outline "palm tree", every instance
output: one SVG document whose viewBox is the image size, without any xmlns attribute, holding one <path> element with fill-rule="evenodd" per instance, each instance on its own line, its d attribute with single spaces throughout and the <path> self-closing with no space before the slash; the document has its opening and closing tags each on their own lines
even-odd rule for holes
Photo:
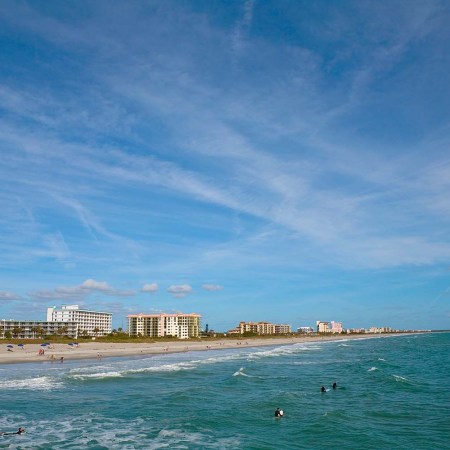
<svg viewBox="0 0 450 450">
<path fill-rule="evenodd" d="M 15 338 L 17 338 L 19 334 L 23 332 L 22 328 L 18 327 L 14 327 L 12 330 L 12 333 Z"/>
<path fill-rule="evenodd" d="M 101 330 L 97 327 L 96 326 L 93 330 L 93 332 L 95 333 L 96 337 L 100 331 Z"/>
<path fill-rule="evenodd" d="M 31 328 L 31 330 L 33 334 L 33 339 L 35 339 L 37 334 L 39 333 L 39 328 L 41 327 L 35 326 Z"/>
<path fill-rule="evenodd" d="M 60 336 L 67 335 L 69 328 L 66 324 L 65 326 L 58 328 L 58 334 L 62 335 Z"/>
<path fill-rule="evenodd" d="M 42 327 L 38 326 L 36 331 L 38 335 L 41 339 L 43 338 L 45 334 L 45 330 Z"/>
</svg>

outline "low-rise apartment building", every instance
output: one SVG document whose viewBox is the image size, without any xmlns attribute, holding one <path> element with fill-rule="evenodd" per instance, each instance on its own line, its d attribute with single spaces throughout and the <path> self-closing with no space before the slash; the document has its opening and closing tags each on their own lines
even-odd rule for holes
<svg viewBox="0 0 450 450">
<path fill-rule="evenodd" d="M 274 325 L 275 329 L 275 334 L 287 334 L 291 333 L 291 325 L 283 324 L 276 324 Z"/>
<path fill-rule="evenodd" d="M 50 335 L 55 335 L 66 336 L 73 339 L 78 339 L 78 323 L 73 321 L 61 322 L 38 321 L 28 320 L 8 320 L 2 319 L 0 322 L 0 338 L 4 338 L 9 335 L 19 339 L 34 339 Z"/>
<path fill-rule="evenodd" d="M 312 327 L 308 326 L 302 326 L 297 328 L 297 333 L 301 333 L 306 334 L 313 333 L 314 331 L 314 329 Z"/>
<path fill-rule="evenodd" d="M 232 333 L 236 330 L 239 330 L 239 334 L 250 333 L 261 335 L 283 334 L 287 334 L 291 333 L 291 325 L 283 324 L 274 324 L 267 322 L 263 321 L 259 322 L 247 322 L 241 321 L 236 329 L 231 330 L 228 332 Z"/>
<path fill-rule="evenodd" d="M 370 327 L 368 331 L 370 333 L 389 333 L 394 332 L 396 331 L 389 327 Z"/>
<path fill-rule="evenodd" d="M 195 313 L 187 314 L 180 313 L 174 314 L 145 314 L 141 313 L 134 315 L 128 315 L 128 332 L 129 336 L 139 336 L 158 337 L 173 336 L 181 339 L 194 338 L 198 337 L 201 329 L 201 315 Z"/>
</svg>

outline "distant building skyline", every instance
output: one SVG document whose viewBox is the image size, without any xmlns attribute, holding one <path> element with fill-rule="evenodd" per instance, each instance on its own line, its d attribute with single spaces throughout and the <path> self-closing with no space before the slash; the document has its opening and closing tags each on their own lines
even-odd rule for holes
<svg viewBox="0 0 450 450">
<path fill-rule="evenodd" d="M 0 320 L 0 338 L 4 338 L 10 334 L 16 334 L 18 338 L 31 339 L 47 335 L 58 334 L 72 338 L 105 336 L 112 332 L 112 313 L 95 311 L 80 308 L 79 305 L 63 305 L 59 308 L 52 306 L 47 308 L 47 321 L 3 319 Z M 210 326 L 206 323 L 206 330 L 202 330 L 201 323 L 202 315 L 195 313 L 166 313 L 150 314 L 140 313 L 127 315 L 127 327 L 125 331 L 129 336 L 158 337 L 176 337 L 181 339 L 196 338 L 202 335 L 206 336 Z M 373 326 L 369 328 L 352 328 L 344 329 L 342 322 L 317 320 L 315 329 L 309 326 L 297 327 L 297 333 L 331 333 L 336 334 L 345 333 L 388 333 L 406 331 L 385 326 Z M 215 333 L 236 334 L 252 333 L 258 335 L 271 335 L 292 334 L 292 328 L 291 324 L 276 324 L 266 321 L 252 322 L 240 321 L 237 327 L 227 331 L 215 330 Z"/>
</svg>

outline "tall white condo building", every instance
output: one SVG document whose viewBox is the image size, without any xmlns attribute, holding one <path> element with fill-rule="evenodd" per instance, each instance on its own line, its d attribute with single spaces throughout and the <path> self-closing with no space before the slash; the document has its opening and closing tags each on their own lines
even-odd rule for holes
<svg viewBox="0 0 450 450">
<path fill-rule="evenodd" d="M 141 314 L 128 315 L 128 332 L 129 336 L 140 336 L 157 337 L 172 336 L 181 339 L 198 338 L 201 327 L 201 315 L 193 313 L 189 314 L 180 313 L 174 314 Z"/>
<path fill-rule="evenodd" d="M 78 335 L 102 336 L 111 333 L 112 329 L 112 313 L 92 311 L 88 310 L 80 309 L 78 305 L 62 305 L 60 309 L 55 306 L 47 307 L 47 322 L 78 322 Z"/>
</svg>

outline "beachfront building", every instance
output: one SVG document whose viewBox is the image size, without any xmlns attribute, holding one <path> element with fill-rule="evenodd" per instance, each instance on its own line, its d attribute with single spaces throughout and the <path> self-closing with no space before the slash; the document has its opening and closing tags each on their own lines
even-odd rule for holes
<svg viewBox="0 0 450 450">
<path fill-rule="evenodd" d="M 306 326 L 302 326 L 297 328 L 297 333 L 304 334 L 309 334 L 314 332 L 314 329 L 312 327 Z"/>
<path fill-rule="evenodd" d="M 87 336 L 103 336 L 111 333 L 112 329 L 112 313 L 93 311 L 84 309 L 80 309 L 78 305 L 62 305 L 60 309 L 55 306 L 49 307 L 47 309 L 47 322 L 76 322 L 78 325 L 78 331 L 80 335 Z"/>
<path fill-rule="evenodd" d="M 318 333 L 328 333 L 330 332 L 329 323 L 330 322 L 318 321 L 316 323 L 316 328 Z"/>
<path fill-rule="evenodd" d="M 231 335 L 239 335 L 241 334 L 240 331 L 239 327 L 234 327 L 236 328 L 231 329 L 226 332 L 226 334 Z"/>
<path fill-rule="evenodd" d="M 329 331 L 332 333 L 342 333 L 343 331 L 343 327 L 342 322 L 339 322 L 331 321 L 331 327 Z"/>
<path fill-rule="evenodd" d="M 66 336 L 73 339 L 78 339 L 78 323 L 71 321 L 62 322 L 44 321 L 22 320 L 11 320 L 2 319 L 0 322 L 0 338 L 12 337 L 20 339 L 32 339 L 41 338 L 45 336 L 53 335 Z"/>
<path fill-rule="evenodd" d="M 351 329 L 347 329 L 347 334 L 362 334 L 366 333 L 366 329 L 364 328 L 353 328 Z"/>
<path fill-rule="evenodd" d="M 370 327 L 368 331 L 368 333 L 391 333 L 397 331 L 389 327 Z"/>
<path fill-rule="evenodd" d="M 238 326 L 234 329 L 229 331 L 230 334 L 232 334 L 239 329 L 239 334 L 250 333 L 261 335 L 286 334 L 291 333 L 291 325 L 283 324 L 274 324 L 267 322 L 262 321 L 260 322 L 247 322 L 241 321 Z"/>
<path fill-rule="evenodd" d="M 276 324 L 274 325 L 275 329 L 275 334 L 288 334 L 292 332 L 291 327 L 291 325 L 283 324 Z"/>
<path fill-rule="evenodd" d="M 239 329 L 239 334 L 249 333 L 258 334 L 258 323 L 256 322 L 242 322 L 244 321 L 240 322 L 237 328 Z"/>
<path fill-rule="evenodd" d="M 159 337 L 172 336 L 181 339 L 195 338 L 198 337 L 201 329 L 201 315 L 193 313 L 189 314 L 178 313 L 174 314 L 141 314 L 131 315 L 127 316 L 128 322 L 128 332 L 129 336 L 138 336 Z"/>
</svg>

